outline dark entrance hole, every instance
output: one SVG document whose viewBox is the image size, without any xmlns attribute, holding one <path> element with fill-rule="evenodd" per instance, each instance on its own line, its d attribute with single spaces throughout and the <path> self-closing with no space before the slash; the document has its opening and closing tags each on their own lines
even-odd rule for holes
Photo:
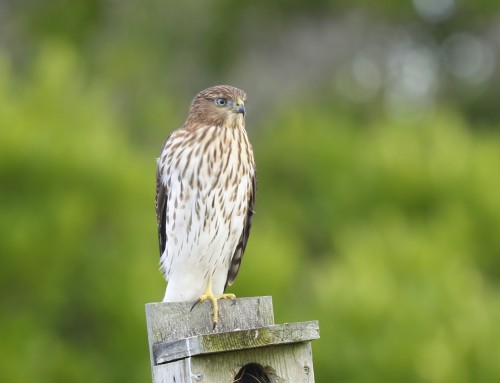
<svg viewBox="0 0 500 383">
<path fill-rule="evenodd" d="M 269 377 L 264 368 L 260 364 L 256 363 L 249 363 L 241 368 L 239 372 L 235 376 L 233 383 L 272 383 Z"/>
</svg>

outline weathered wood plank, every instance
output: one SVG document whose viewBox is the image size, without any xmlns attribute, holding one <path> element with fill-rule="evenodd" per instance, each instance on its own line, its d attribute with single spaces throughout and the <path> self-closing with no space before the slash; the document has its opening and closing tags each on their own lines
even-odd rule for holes
<svg viewBox="0 0 500 383">
<path fill-rule="evenodd" d="M 201 379 L 196 383 L 233 383 L 235 376 L 242 366 L 246 365 L 249 361 L 262 365 L 267 370 L 274 371 L 271 381 L 282 383 L 314 383 L 314 376 L 312 358 L 311 344 L 307 342 L 296 344 L 282 345 L 278 347 L 268 347 L 255 349 L 236 351 L 229 354 L 220 353 L 202 357 L 196 357 L 190 358 L 191 362 L 191 371 L 195 374 L 202 374 Z"/>
<path fill-rule="evenodd" d="M 166 364 L 159 365 L 152 368 L 152 378 L 153 383 L 170 383 L 174 382 L 179 383 L 196 382 L 195 377 L 191 377 L 189 369 L 191 364 L 188 359 L 182 360 Z"/>
<path fill-rule="evenodd" d="M 158 343 L 177 340 L 201 334 L 209 334 L 265 326 L 274 324 L 274 317 L 272 297 L 268 296 L 261 297 L 237 298 L 233 301 L 225 300 L 219 301 L 219 323 L 214 330 L 211 318 L 211 309 L 210 302 L 204 302 L 198 305 L 191 310 L 192 302 L 162 302 L 146 304 L 146 317 L 151 365 L 154 366 L 153 346 Z"/>
<path fill-rule="evenodd" d="M 207 334 L 231 331 L 237 329 L 246 329 L 266 326 L 274 323 L 274 316 L 271 296 L 264 297 L 238 298 L 234 301 L 226 300 L 219 301 L 219 322 L 214 330 L 211 318 L 211 303 L 207 301 L 197 305 L 191 312 L 192 302 L 166 303 L 146 303 L 146 316 L 151 345 L 157 343 L 180 339 L 200 334 Z"/>
<path fill-rule="evenodd" d="M 199 335 L 179 340 L 167 342 L 155 343 L 153 352 L 155 364 L 160 364 L 188 357 L 216 353 L 238 350 L 271 346 L 276 345 L 302 342 L 319 339 L 319 326 L 317 321 L 309 321 L 311 322 L 294 323 L 271 325 L 264 327 L 213 334 Z"/>
<path fill-rule="evenodd" d="M 233 383 L 236 376 L 242 367 L 250 362 L 260 364 L 265 370 L 268 375 L 269 381 L 273 383 L 314 383 L 314 372 L 312 362 L 311 343 L 303 343 L 282 345 L 278 347 L 265 347 L 256 349 L 244 350 L 188 358 L 169 363 L 158 365 L 153 368 L 154 383 L 170 383 L 174 382 L 191 383 Z"/>
<path fill-rule="evenodd" d="M 273 307 L 271 297 L 255 297 L 251 298 L 239 298 L 235 301 L 220 301 L 220 321 L 216 329 L 212 328 L 209 301 L 196 306 L 191 312 L 192 303 L 151 303 L 146 305 L 148 336 L 154 383 L 233 383 L 239 371 L 244 367 L 246 372 L 257 373 L 271 383 L 314 383 L 314 375 L 310 340 L 319 339 L 318 321 L 278 325 L 274 325 Z M 254 370 L 247 370 L 250 364 Z"/>
</svg>

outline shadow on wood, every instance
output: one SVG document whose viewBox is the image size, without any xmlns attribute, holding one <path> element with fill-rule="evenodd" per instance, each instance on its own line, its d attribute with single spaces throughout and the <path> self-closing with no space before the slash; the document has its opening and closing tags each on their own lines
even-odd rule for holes
<svg viewBox="0 0 500 383">
<path fill-rule="evenodd" d="M 200 382 L 207 383 L 260 382 L 264 383 L 293 382 L 314 382 L 311 346 L 310 341 L 319 338 L 319 329 L 317 321 L 281 324 L 275 324 L 271 297 L 255 297 L 251 298 L 239 298 L 234 301 L 219 301 L 220 320 L 217 327 L 213 330 L 210 314 L 211 307 L 209 301 L 196 306 L 192 311 L 190 302 L 174 303 L 150 303 L 146 305 L 147 328 L 152 368 L 153 383 L 175 383 Z"/>
</svg>

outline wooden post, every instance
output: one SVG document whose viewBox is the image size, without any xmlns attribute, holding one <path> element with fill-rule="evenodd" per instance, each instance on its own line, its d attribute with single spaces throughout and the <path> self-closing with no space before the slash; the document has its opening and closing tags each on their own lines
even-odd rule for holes
<svg viewBox="0 0 500 383">
<path fill-rule="evenodd" d="M 317 321 L 281 324 L 274 324 L 272 297 L 253 297 L 251 298 L 238 298 L 234 301 L 223 300 L 219 301 L 220 318 L 217 327 L 213 330 L 210 313 L 211 307 L 209 301 L 197 305 L 192 311 L 190 302 L 174 303 L 150 303 L 146 305 L 147 327 L 153 379 L 153 383 L 206 383 L 261 382 L 266 383 L 291 382 L 314 383 L 311 345 L 310 341 L 319 338 L 319 327 Z"/>
</svg>

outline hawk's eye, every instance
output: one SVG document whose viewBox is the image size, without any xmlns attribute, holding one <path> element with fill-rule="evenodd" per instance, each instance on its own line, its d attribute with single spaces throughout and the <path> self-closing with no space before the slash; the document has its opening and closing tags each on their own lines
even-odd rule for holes
<svg viewBox="0 0 500 383">
<path fill-rule="evenodd" d="M 225 106 L 227 104 L 227 100 L 224 98 L 216 98 L 215 101 L 216 105 L 219 106 Z"/>
</svg>

